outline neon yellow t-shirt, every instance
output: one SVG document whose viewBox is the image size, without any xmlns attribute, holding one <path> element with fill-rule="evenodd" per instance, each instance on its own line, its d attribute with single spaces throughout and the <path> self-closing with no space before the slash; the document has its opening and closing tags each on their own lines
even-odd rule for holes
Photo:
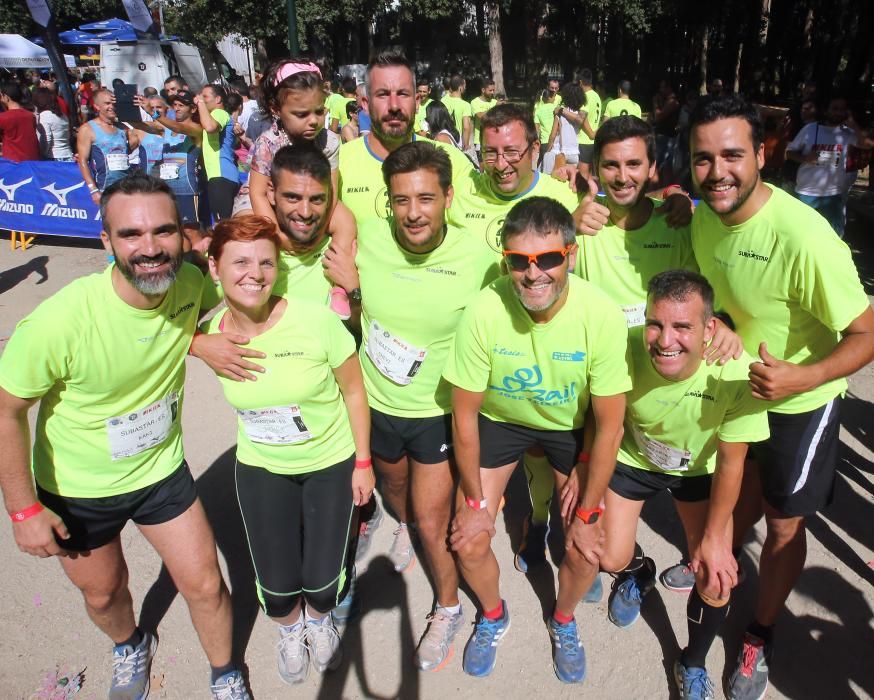
<svg viewBox="0 0 874 700">
<path fill-rule="evenodd" d="M 401 247 L 393 235 L 391 221 L 371 220 L 359 228 L 357 260 L 362 293 L 362 340 L 360 358 L 370 405 L 381 412 L 391 415 L 413 418 L 437 416 L 451 412 L 450 386 L 441 380 L 441 375 L 458 322 L 465 307 L 492 278 L 487 275 L 493 266 L 491 255 L 462 230 L 449 226 L 442 244 L 428 254 L 413 254 Z"/>
<path fill-rule="evenodd" d="M 203 278 L 199 270 L 185 262 L 161 304 L 153 310 L 136 309 L 123 302 L 112 286 L 112 265 L 103 272 L 78 279 L 41 304 L 19 323 L 0 360 L 0 387 L 20 398 L 41 398 L 34 438 L 32 466 L 37 483 L 47 491 L 68 497 L 95 498 L 125 494 L 155 483 L 175 472 L 184 459 L 180 424 L 186 355 L 195 330 L 200 306 Z"/>
<path fill-rule="evenodd" d="M 627 115 L 632 115 L 640 118 L 642 113 L 641 107 L 635 102 L 627 98 L 615 98 L 607 102 L 604 107 L 603 116 L 604 119 Z"/>
<path fill-rule="evenodd" d="M 568 275 L 569 295 L 562 309 L 546 324 L 536 324 L 518 300 L 510 276 L 501 277 L 480 293 L 463 314 L 443 375 L 451 385 L 473 392 L 485 392 L 480 413 L 492 420 L 538 429 L 565 431 L 581 427 L 591 396 L 610 396 L 627 392 L 631 387 L 624 316 L 616 305 L 597 287 L 573 275 Z"/>
<path fill-rule="evenodd" d="M 331 100 L 331 103 L 329 108 L 332 122 L 335 119 L 339 120 L 339 125 L 341 128 L 350 121 L 346 113 L 346 105 L 356 99 L 340 95 L 336 95 L 336 99 Z"/>
<path fill-rule="evenodd" d="M 377 218 L 386 219 L 392 214 L 388 196 L 388 192 L 383 180 L 382 167 L 383 160 L 374 154 L 370 147 L 370 140 L 373 134 L 367 133 L 364 137 L 345 143 L 340 147 L 339 164 L 339 198 L 352 212 L 359 226 L 370 219 Z M 444 150 L 449 157 L 452 165 L 452 180 L 454 184 L 463 180 L 473 168 L 471 161 L 456 147 L 413 134 L 413 140 L 430 143 Z"/>
<path fill-rule="evenodd" d="M 630 342 L 635 343 L 645 323 L 645 312 L 648 284 L 655 275 L 670 269 L 698 270 L 691 244 L 690 228 L 670 229 L 663 215 L 652 214 L 645 225 L 635 230 L 624 230 L 609 223 L 594 236 L 582 235 L 577 237 L 579 248 L 575 270 L 577 274 L 601 288 L 624 312 L 629 330 Z M 599 203 L 606 205 L 603 197 L 599 197 Z"/>
<path fill-rule="evenodd" d="M 835 234 L 826 220 L 789 194 L 769 185 L 772 194 L 763 207 L 747 221 L 735 226 L 725 226 L 704 202 L 697 208 L 692 221 L 692 244 L 701 271 L 715 289 L 717 307 L 729 313 L 748 353 L 758 358 L 759 344 L 764 341 L 771 356 L 797 364 L 811 364 L 829 355 L 840 340 L 840 332 L 869 307 L 869 302 L 861 283 L 848 246 Z M 828 382 L 813 390 L 768 404 L 770 411 L 793 414 L 814 410 L 847 389 L 847 380 L 843 378 Z"/>
<path fill-rule="evenodd" d="M 725 365 L 714 364 L 709 366 L 703 361 L 694 375 L 683 381 L 669 381 L 656 372 L 641 340 L 641 348 L 632 353 L 634 387 L 628 395 L 623 437 L 617 459 L 621 463 L 644 470 L 681 476 L 698 476 L 715 473 L 718 441 L 751 443 L 766 440 L 770 435 L 765 403 L 753 398 L 748 385 L 748 366 L 753 359 L 745 353 L 739 360 L 731 360 Z"/>
<path fill-rule="evenodd" d="M 586 100 L 584 108 L 587 113 L 589 123 L 593 131 L 597 132 L 600 125 L 602 114 L 601 112 L 602 108 L 601 98 L 593 88 L 585 92 Z M 577 138 L 579 144 L 594 144 L 593 139 L 588 136 L 582 128 L 578 132 Z"/>
<path fill-rule="evenodd" d="M 472 113 L 471 104 L 462 98 L 452 96 L 446 92 L 441 99 L 444 105 L 450 113 L 453 119 L 460 137 L 463 138 L 463 120 L 464 116 L 472 118 Z"/>
<path fill-rule="evenodd" d="M 219 377 L 226 399 L 238 414 L 237 458 L 240 462 L 281 474 L 302 474 L 327 468 L 351 456 L 355 449 L 347 410 L 332 370 L 340 366 L 355 353 L 355 342 L 336 314 L 323 306 L 298 299 L 288 299 L 282 318 L 266 332 L 252 338 L 252 343 L 268 357 L 257 360 L 266 370 L 257 382 L 239 382 Z M 204 324 L 206 332 L 219 332 L 223 320 L 229 312 L 225 311 Z"/>
<path fill-rule="evenodd" d="M 210 115 L 219 125 L 220 129 L 214 133 L 203 132 L 202 149 L 202 155 L 205 173 L 208 179 L 212 179 L 220 177 L 229 177 L 230 173 L 222 168 L 221 159 L 222 148 L 227 148 L 226 141 L 229 136 L 226 132 L 231 119 L 230 113 L 223 109 L 211 110 Z"/>
<path fill-rule="evenodd" d="M 535 104 L 533 112 L 535 124 L 538 130 L 541 145 L 544 149 L 548 142 L 552 129 L 554 121 L 554 112 L 557 107 L 561 105 L 562 99 L 560 95 L 556 94 L 553 102 L 545 102 L 538 100 Z"/>
<path fill-rule="evenodd" d="M 500 234 L 505 218 L 514 205 L 525 199 L 536 196 L 549 197 L 559 202 L 572 213 L 578 205 L 578 195 L 572 192 L 567 184 L 534 170 L 531 184 L 525 191 L 510 197 L 495 193 L 491 186 L 491 181 L 488 174 L 472 171 L 464 181 L 458 182 L 454 179 L 455 193 L 452 205 L 449 211 L 449 221 L 454 225 L 464 229 L 471 233 L 493 252 L 496 267 L 493 274 L 498 274 L 502 250 Z"/>
<path fill-rule="evenodd" d="M 424 123 L 426 120 L 426 111 L 427 107 L 433 100 L 429 97 L 425 102 L 420 104 L 417 108 L 414 119 L 414 132 L 418 133 L 426 131 L 424 127 Z"/>
<path fill-rule="evenodd" d="M 470 104 L 473 123 L 473 143 L 478 145 L 480 142 L 480 130 L 481 128 L 480 119 L 475 116 L 476 114 L 487 111 L 497 105 L 497 100 L 494 99 L 487 101 L 477 97 L 472 100 Z"/>
</svg>

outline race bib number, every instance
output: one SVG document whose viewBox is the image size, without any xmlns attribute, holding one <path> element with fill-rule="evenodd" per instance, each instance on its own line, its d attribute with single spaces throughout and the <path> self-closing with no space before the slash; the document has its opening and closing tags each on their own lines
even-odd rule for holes
<svg viewBox="0 0 874 700">
<path fill-rule="evenodd" d="M 637 426 L 633 426 L 633 435 L 637 446 L 650 462 L 659 468 L 666 471 L 688 471 L 691 459 L 691 453 L 685 450 L 677 449 L 658 441 L 647 437 Z"/>
<path fill-rule="evenodd" d="M 408 385 L 418 372 L 425 359 L 427 351 L 416 347 L 391 333 L 382 327 L 377 321 L 373 320 L 369 327 L 366 353 L 381 374 L 398 385 Z"/>
<path fill-rule="evenodd" d="M 839 167 L 841 155 L 841 150 L 821 150 L 817 152 L 817 163 L 820 165 L 835 168 Z"/>
<path fill-rule="evenodd" d="M 299 405 L 290 405 L 248 410 L 236 410 L 246 434 L 252 442 L 273 445 L 284 445 L 298 443 L 311 439 L 312 435 L 305 424 Z"/>
<path fill-rule="evenodd" d="M 114 153 L 110 153 L 106 155 L 107 167 L 109 171 L 123 171 L 129 169 L 130 165 L 129 163 L 128 154 Z"/>
<path fill-rule="evenodd" d="M 625 315 L 627 327 L 631 328 L 645 325 L 645 312 L 646 304 L 642 303 L 637 305 L 621 306 L 622 310 Z"/>
<path fill-rule="evenodd" d="M 160 179 L 167 180 L 178 179 L 179 175 L 179 166 L 171 163 L 161 163 L 159 173 Z"/>
<path fill-rule="evenodd" d="M 113 461 L 133 456 L 163 443 L 169 435 L 178 413 L 178 394 L 174 392 L 166 397 L 144 408 L 122 416 L 113 417 L 106 421 L 109 442 L 110 454 Z"/>
</svg>

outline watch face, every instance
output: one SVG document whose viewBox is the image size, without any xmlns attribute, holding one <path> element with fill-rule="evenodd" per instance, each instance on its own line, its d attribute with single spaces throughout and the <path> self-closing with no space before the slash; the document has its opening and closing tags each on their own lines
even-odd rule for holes
<svg viewBox="0 0 874 700">
<path fill-rule="evenodd" d="M 601 514 L 597 511 L 590 513 L 586 522 L 588 524 L 595 524 L 599 519 Z"/>
</svg>

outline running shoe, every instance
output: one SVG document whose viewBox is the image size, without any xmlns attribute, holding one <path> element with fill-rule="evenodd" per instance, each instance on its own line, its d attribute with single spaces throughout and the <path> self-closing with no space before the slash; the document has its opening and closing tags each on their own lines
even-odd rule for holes
<svg viewBox="0 0 874 700">
<path fill-rule="evenodd" d="M 369 550 L 372 543 L 374 533 L 379 527 L 383 519 L 383 510 L 378 501 L 374 498 L 374 510 L 369 520 L 363 520 L 359 522 L 359 530 L 355 558 L 356 564 L 360 562 L 366 555 Z"/>
<path fill-rule="evenodd" d="M 546 562 L 547 539 L 549 531 L 548 524 L 534 523 L 528 517 L 523 524 L 523 534 L 520 546 L 514 557 L 514 567 L 522 573 L 528 573 L 529 568 L 537 566 Z"/>
<path fill-rule="evenodd" d="M 213 700 L 252 700 L 246 686 L 245 680 L 239 670 L 233 670 L 219 677 L 214 684 L 210 686 Z"/>
<path fill-rule="evenodd" d="M 705 669 L 693 667 L 689 668 L 685 667 L 681 660 L 677 660 L 673 666 L 674 678 L 678 688 L 680 700 L 715 700 L 714 687 Z"/>
<path fill-rule="evenodd" d="M 744 636 L 742 647 L 738 656 L 737 665 L 727 682 L 726 695 L 729 700 L 761 700 L 764 696 L 768 686 L 769 661 L 773 650 L 759 637 L 747 632 Z"/>
<path fill-rule="evenodd" d="M 608 603 L 608 618 L 612 623 L 621 628 L 629 627 L 638 619 L 643 598 L 654 586 L 656 569 L 654 562 L 650 557 L 645 557 L 642 567 L 635 571 L 618 576 L 613 583 L 613 588 Z"/>
<path fill-rule="evenodd" d="M 453 614 L 438 606 L 435 611 L 427 616 L 428 626 L 421 639 L 415 655 L 415 664 L 421 671 L 433 671 L 440 670 L 451 659 L 453 652 L 453 640 L 464 619 L 463 611 Z"/>
<path fill-rule="evenodd" d="M 306 641 L 310 651 L 310 656 L 313 666 L 318 673 L 323 673 L 327 670 L 334 670 L 342 660 L 342 651 L 339 634 L 330 615 L 326 615 L 320 620 L 306 620 L 305 625 Z"/>
<path fill-rule="evenodd" d="M 354 565 L 349 573 L 350 577 L 350 582 L 345 596 L 331 612 L 331 616 L 336 626 L 343 626 L 357 619 L 360 614 L 361 603 L 357 591 L 357 575 Z"/>
<path fill-rule="evenodd" d="M 331 288 L 330 293 L 330 309 L 343 320 L 347 320 L 351 318 L 351 308 L 347 292 L 341 287 L 336 286 Z"/>
<path fill-rule="evenodd" d="M 279 674 L 283 681 L 291 685 L 303 682 L 307 678 L 309 667 L 309 653 L 306 642 L 305 626 L 303 621 L 291 626 L 279 625 L 279 641 L 277 645 L 278 655 L 278 668 Z"/>
<path fill-rule="evenodd" d="M 463 658 L 463 671 L 469 675 L 477 677 L 486 677 L 493 671 L 496 661 L 496 653 L 498 645 L 504 636 L 510 625 L 509 609 L 506 602 L 502 600 L 504 613 L 503 617 L 497 620 L 491 620 L 480 615 L 473 632 L 465 647 Z"/>
<path fill-rule="evenodd" d="M 565 624 L 558 623 L 551 615 L 547 626 L 553 643 L 552 653 L 554 669 L 558 679 L 564 683 L 580 683 L 585 679 L 586 669 L 586 662 L 585 651 L 579 637 L 576 623 L 573 619 Z"/>
<path fill-rule="evenodd" d="M 415 562 L 415 552 L 411 538 L 410 529 L 406 523 L 401 522 L 398 527 L 394 531 L 394 537 L 388 553 L 388 557 L 392 563 L 396 572 L 401 573 L 409 569 Z"/>
<path fill-rule="evenodd" d="M 108 696 L 110 700 L 143 700 L 148 697 L 150 684 L 150 668 L 157 646 L 157 638 L 149 632 L 143 632 L 143 638 L 138 646 L 126 644 L 115 646 L 113 650 L 113 664 L 111 684 Z"/>
<path fill-rule="evenodd" d="M 695 585 L 695 574 L 689 567 L 689 563 L 680 562 L 662 571 L 659 576 L 660 581 L 664 587 L 674 592 L 689 593 Z M 745 572 L 741 564 L 740 560 L 737 560 L 738 568 L 738 586 L 745 580 Z"/>
</svg>

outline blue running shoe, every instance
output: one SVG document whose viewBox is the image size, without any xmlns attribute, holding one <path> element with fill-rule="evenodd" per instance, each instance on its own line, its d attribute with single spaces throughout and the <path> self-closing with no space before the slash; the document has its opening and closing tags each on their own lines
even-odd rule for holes
<svg viewBox="0 0 874 700">
<path fill-rule="evenodd" d="M 683 665 L 682 660 L 677 660 L 674 665 L 674 678 L 679 691 L 680 700 L 715 700 L 714 687 L 705 669 L 693 667 L 688 668 Z"/>
<path fill-rule="evenodd" d="M 510 622 L 508 607 L 506 602 L 502 600 L 504 615 L 500 620 L 490 620 L 480 615 L 473 632 L 465 647 L 463 658 L 463 671 L 469 675 L 477 677 L 484 677 L 489 675 L 495 667 L 497 646 L 509 628 Z"/>
<path fill-rule="evenodd" d="M 548 624 L 549 631 L 553 644 L 553 664 L 557 678 L 564 683 L 580 683 L 585 679 L 586 669 L 586 662 L 585 651 L 579 638 L 575 619 L 563 625 L 550 616 Z"/>
<path fill-rule="evenodd" d="M 149 696 L 150 676 L 150 668 L 157 646 L 157 638 L 149 632 L 143 632 L 140 644 L 135 647 L 128 644 L 118 645 L 113 648 L 113 664 L 111 684 L 108 696 L 110 700 L 143 700 Z"/>
<path fill-rule="evenodd" d="M 210 687 L 213 700 L 252 700 L 248 691 L 245 680 L 239 670 L 233 670 L 219 677 Z"/>
<path fill-rule="evenodd" d="M 638 619 L 643 598 L 654 586 L 656 569 L 653 560 L 645 556 L 643 566 L 633 573 L 628 573 L 616 578 L 608 603 L 608 618 L 612 623 L 621 628 L 626 628 L 630 626 Z"/>
<path fill-rule="evenodd" d="M 603 599 L 603 587 L 600 574 L 597 574 L 592 584 L 583 599 L 584 602 L 593 604 L 598 603 Z"/>
</svg>

